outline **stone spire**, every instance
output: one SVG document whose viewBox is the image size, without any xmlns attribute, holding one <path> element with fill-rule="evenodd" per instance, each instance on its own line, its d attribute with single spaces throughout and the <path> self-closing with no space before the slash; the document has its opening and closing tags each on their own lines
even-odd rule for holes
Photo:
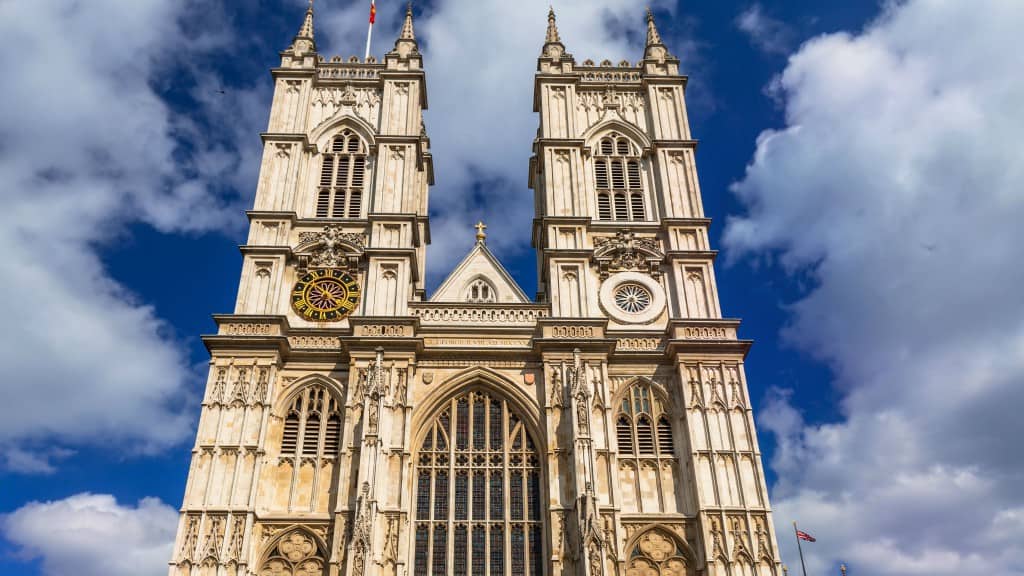
<svg viewBox="0 0 1024 576">
<path fill-rule="evenodd" d="M 553 7 L 549 8 L 548 21 L 545 42 L 542 51 L 542 56 L 552 58 L 557 58 L 565 53 L 565 47 L 561 42 L 559 33 L 557 27 L 556 16 Z"/>
<path fill-rule="evenodd" d="M 663 43 L 659 33 L 656 27 L 653 14 L 648 7 L 646 14 L 647 28 L 646 46 L 644 55 L 645 59 L 662 59 L 667 56 L 671 56 Z"/>
<path fill-rule="evenodd" d="M 403 25 L 399 36 L 396 40 L 394 48 L 390 54 L 396 54 L 402 58 L 405 58 L 411 55 L 419 55 L 418 43 L 415 37 L 413 23 L 413 19 L 412 2 L 408 3 Z"/>
<path fill-rule="evenodd" d="M 301 27 L 293 42 L 291 49 L 297 54 L 316 51 L 314 36 L 314 24 L 313 19 L 314 15 L 313 4 L 313 0 L 309 0 L 308 7 Z"/>
<path fill-rule="evenodd" d="M 553 7 L 549 7 L 548 24 L 546 35 L 546 43 L 559 43 L 560 39 L 557 27 L 556 16 Z"/>
<path fill-rule="evenodd" d="M 413 25 L 413 20 L 412 3 L 408 2 L 403 26 L 398 40 L 408 40 L 416 42 Z"/>
</svg>

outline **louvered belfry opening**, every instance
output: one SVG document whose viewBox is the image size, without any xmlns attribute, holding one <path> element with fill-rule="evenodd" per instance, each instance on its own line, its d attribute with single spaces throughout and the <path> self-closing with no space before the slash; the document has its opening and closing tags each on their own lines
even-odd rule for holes
<svg viewBox="0 0 1024 576">
<path fill-rule="evenodd" d="M 639 152 L 633 144 L 625 138 L 614 133 L 600 140 L 594 161 L 595 181 L 598 204 L 598 219 L 612 221 L 639 221 L 646 220 L 645 199 L 641 175 L 641 168 Z"/>
<path fill-rule="evenodd" d="M 281 455 L 326 458 L 333 458 L 338 454 L 341 429 L 341 413 L 339 404 L 324 386 L 312 385 L 303 389 L 292 401 L 285 419 L 281 443 Z"/>
<path fill-rule="evenodd" d="M 623 398 L 616 420 L 616 434 L 619 456 L 649 458 L 674 458 L 674 443 L 670 417 L 661 400 L 654 392 L 648 382 L 637 382 L 630 389 L 628 394 Z"/>
<path fill-rule="evenodd" d="M 486 391 L 474 390 L 448 401 L 431 425 L 417 455 L 416 498 L 414 538 L 414 576 L 452 575 L 507 576 L 542 576 L 544 558 L 541 517 L 541 469 L 537 446 L 528 432 L 522 419 L 504 399 Z"/>
<path fill-rule="evenodd" d="M 366 176 L 367 150 L 365 144 L 359 136 L 347 128 L 332 140 L 329 151 L 323 155 L 323 159 L 316 205 L 316 216 L 320 218 L 360 218 Z"/>
</svg>

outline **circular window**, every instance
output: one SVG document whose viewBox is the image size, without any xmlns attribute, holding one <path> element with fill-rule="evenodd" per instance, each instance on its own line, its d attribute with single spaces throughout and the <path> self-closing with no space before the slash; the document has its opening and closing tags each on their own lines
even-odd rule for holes
<svg viewBox="0 0 1024 576">
<path fill-rule="evenodd" d="M 651 292 L 645 287 L 639 284 L 633 283 L 626 283 L 619 286 L 615 291 L 614 296 L 614 300 L 617 307 L 626 312 L 633 314 L 637 314 L 642 312 L 650 306 L 653 299 Z"/>
<path fill-rule="evenodd" d="M 607 315 L 619 323 L 635 325 L 649 323 L 657 319 L 666 308 L 667 300 L 664 289 L 656 280 L 645 274 L 630 271 L 613 274 L 603 282 L 599 295 L 600 306 Z"/>
</svg>

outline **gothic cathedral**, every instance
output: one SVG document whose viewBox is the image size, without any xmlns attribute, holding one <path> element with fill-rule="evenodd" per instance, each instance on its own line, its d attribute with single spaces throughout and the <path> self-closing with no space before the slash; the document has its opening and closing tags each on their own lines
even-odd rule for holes
<svg viewBox="0 0 1024 576">
<path fill-rule="evenodd" d="M 428 198 L 434 167 L 421 112 L 428 106 L 423 63 L 408 11 L 399 37 L 382 61 L 326 59 L 317 54 L 311 6 L 297 36 L 273 72 L 275 90 L 258 184 L 234 314 L 216 315 L 217 334 L 204 338 L 212 359 L 169 575 L 174 576 L 557 576 L 780 576 L 781 568 L 742 361 L 752 343 L 737 337 L 738 321 L 721 318 L 710 249 L 684 100 L 686 81 L 648 14 L 646 48 L 639 63 L 576 62 L 560 39 L 552 11 L 535 78 L 534 106 L 540 120 L 528 171 L 536 212 L 532 230 L 540 275 L 536 301 L 531 301 L 488 249 L 483 225 L 472 250 L 430 297 L 425 290 L 425 256 L 430 237 Z"/>
</svg>

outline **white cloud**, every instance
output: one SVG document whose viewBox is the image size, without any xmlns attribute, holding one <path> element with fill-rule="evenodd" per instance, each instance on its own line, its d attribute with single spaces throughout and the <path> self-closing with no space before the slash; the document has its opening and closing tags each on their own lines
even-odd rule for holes
<svg viewBox="0 0 1024 576">
<path fill-rule="evenodd" d="M 438 0 L 415 23 L 425 61 L 429 102 L 426 121 L 436 164 L 437 184 L 431 192 L 433 242 L 429 252 L 428 274 L 435 284 L 467 253 L 474 240 L 473 223 L 482 218 L 488 225 L 488 244 L 506 259 L 530 247 L 530 224 L 534 215 L 533 193 L 527 188 L 528 162 L 538 123 L 532 104 L 533 77 L 544 38 L 549 1 L 524 1 Z M 588 59 L 637 62 L 642 56 L 645 35 L 644 5 L 628 0 L 569 0 L 555 4 L 562 41 L 579 62 Z M 329 38 L 319 46 L 324 53 L 363 54 L 366 29 L 366 5 L 357 2 L 318 20 L 318 32 Z M 379 57 L 392 48 L 403 11 L 379 7 L 373 52 Z M 668 47 L 685 62 L 692 63 L 692 42 Z M 653 9 L 673 9 L 674 3 L 666 0 L 650 2 Z"/>
<path fill-rule="evenodd" d="M 47 576 L 164 576 L 167 572 L 167 561 L 171 558 L 178 518 L 177 511 L 155 498 L 145 498 L 135 506 L 121 506 L 112 495 L 81 493 L 62 500 L 47 502 L 31 502 L 9 514 L 0 517 L 0 533 L 18 548 L 20 556 L 29 559 L 41 558 L 42 573 Z"/>
<path fill-rule="evenodd" d="M 0 216 L 0 240 L 6 251 L 0 262 L 0 313 L 7 328 L 0 337 L 5 400 L 0 406 L 0 464 L 22 472 L 50 472 L 55 451 L 32 449 L 54 441 L 65 444 L 117 442 L 127 450 L 161 448 L 190 436 L 193 415 L 186 386 L 191 376 L 185 352 L 153 308 L 138 300 L 107 274 L 96 250 L 117 240 L 127 224 L 145 223 L 165 232 L 210 230 L 240 223 L 241 205 L 225 187 L 242 182 L 239 169 L 256 175 L 248 153 L 240 153 L 220 129 L 205 138 L 192 121 L 217 112 L 215 105 L 201 99 L 190 120 L 174 114 L 155 87 L 173 72 L 177 82 L 195 79 L 201 87 L 213 80 L 195 67 L 192 57 L 223 47 L 229 36 L 212 20 L 185 29 L 181 17 L 200 7 L 196 2 L 107 0 L 83 3 L 44 0 L 0 3 L 0 34 L 11 48 L 0 56 L 6 79 L 0 102 L 0 185 L 5 204 Z M 254 134 L 259 128 L 250 119 L 258 93 L 235 92 L 233 118 Z M 180 271 L 168 271 L 167 283 L 187 281 Z M 189 138 L 189 150 L 180 148 L 178 137 Z"/>
<path fill-rule="evenodd" d="M 1024 227 L 1024 149 L 1019 145 L 1024 128 L 1024 80 L 1014 50 L 1024 18 L 1023 4 L 996 0 L 971 3 L 932 0 L 889 3 L 879 19 L 858 35 L 835 33 L 808 42 L 794 55 L 773 88 L 786 104 L 786 129 L 763 133 L 745 178 L 733 187 L 749 214 L 729 221 L 724 239 L 733 256 L 775 257 L 794 274 L 810 273 L 816 285 L 791 306 L 792 320 L 783 337 L 830 363 L 843 397 L 839 422 L 807 424 L 784 393 L 773 395 L 759 420 L 776 438 L 774 503 L 786 557 L 796 559 L 787 522 L 795 517 L 819 542 L 805 547 L 809 570 L 820 574 L 842 559 L 866 574 L 1021 574 L 1024 566 L 1024 494 L 1024 458 L 1018 446 L 1024 427 L 1019 411 L 1024 404 Z"/>
<path fill-rule="evenodd" d="M 755 3 L 739 14 L 736 19 L 735 23 L 738 28 L 749 36 L 750 40 L 761 52 L 783 54 L 789 51 L 794 39 L 794 34 L 790 27 L 781 21 L 766 14 L 761 4 Z"/>
</svg>

